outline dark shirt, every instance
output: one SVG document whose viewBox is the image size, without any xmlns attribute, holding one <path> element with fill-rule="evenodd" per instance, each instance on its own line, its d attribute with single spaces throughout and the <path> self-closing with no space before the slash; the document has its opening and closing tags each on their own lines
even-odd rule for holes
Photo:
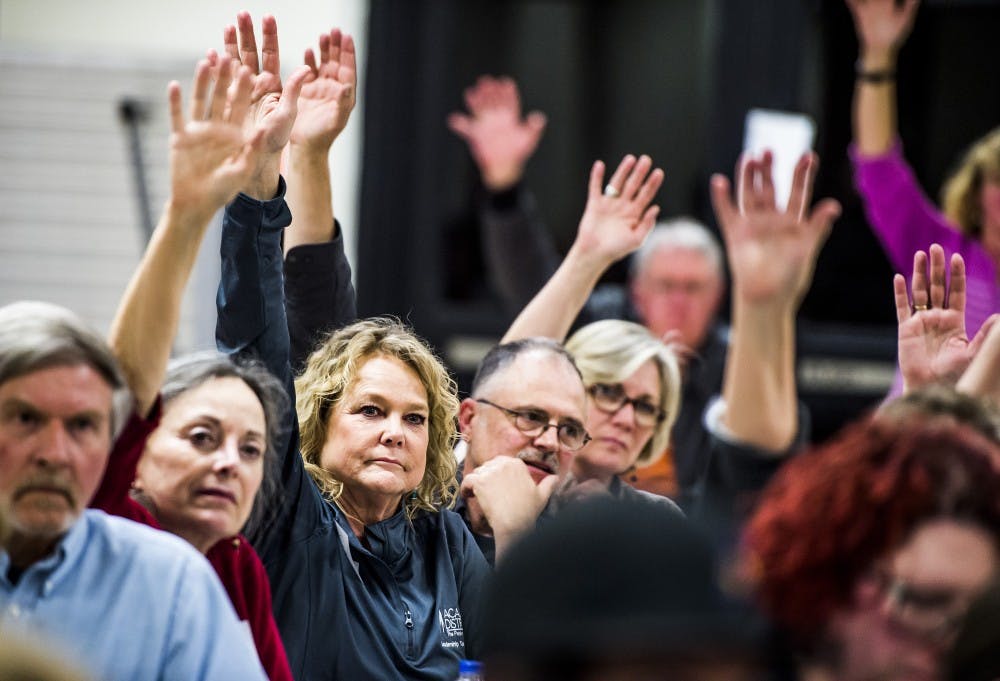
<svg viewBox="0 0 1000 681">
<path fill-rule="evenodd" d="M 421 513 L 409 521 L 401 511 L 387 520 L 366 527 L 364 546 L 355 536 L 340 510 L 322 494 L 305 469 L 299 449 L 297 421 L 293 406 L 284 416 L 283 432 L 279 440 L 281 502 L 266 523 L 249 534 L 271 578 L 275 613 L 294 676 L 301 679 L 421 679 L 451 681 L 457 674 L 459 659 L 479 655 L 480 589 L 491 570 L 459 516 L 450 511 Z M 295 319 L 286 319 L 280 235 L 291 218 L 281 192 L 277 198 L 263 203 L 241 195 L 225 210 L 222 244 L 222 281 L 219 288 L 217 342 L 223 352 L 258 356 L 294 396 L 290 363 L 294 346 L 298 364 L 338 309 L 348 318 L 354 313 L 336 302 L 336 294 L 296 290 L 299 271 L 289 277 L 288 310 Z M 310 264 L 293 249 L 285 266 L 289 270 Z M 310 251 L 342 257 L 343 250 L 321 248 Z M 293 343 L 288 329 L 302 336 Z M 342 274 L 350 270 L 326 263 Z"/>
</svg>

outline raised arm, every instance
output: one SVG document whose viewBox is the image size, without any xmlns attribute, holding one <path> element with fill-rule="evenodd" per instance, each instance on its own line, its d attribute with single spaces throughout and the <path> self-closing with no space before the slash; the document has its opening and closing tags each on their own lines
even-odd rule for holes
<svg viewBox="0 0 1000 681">
<path fill-rule="evenodd" d="M 297 245 L 325 242 L 337 236 L 333 213 L 329 165 L 329 155 L 333 143 L 346 126 L 356 101 L 357 71 L 355 48 L 352 36 L 335 29 L 319 37 L 319 65 L 311 48 L 305 51 L 305 63 L 310 69 L 299 97 L 297 119 L 292 129 L 289 143 L 287 173 L 289 184 L 287 200 L 293 214 L 293 222 L 286 231 L 285 242 L 286 253 Z"/>
<path fill-rule="evenodd" d="M 472 156 L 479 170 L 483 184 L 490 192 L 498 193 L 511 189 L 521 181 L 527 163 L 536 150 L 546 124 L 545 114 L 535 110 L 522 119 L 520 98 L 516 83 L 509 77 L 494 78 L 489 76 L 481 76 L 475 85 L 464 92 L 468 113 L 454 112 L 447 119 L 449 128 L 468 144 Z"/>
<path fill-rule="evenodd" d="M 530 336 L 545 336 L 562 342 L 600 277 L 609 266 L 638 248 L 655 223 L 659 208 L 651 203 L 664 178 L 663 170 L 652 170 L 652 160 L 645 155 L 637 159 L 629 154 L 622 161 L 608 183 L 604 185 L 604 163 L 596 161 L 590 175 L 587 204 L 578 229 L 578 235 L 564 261 L 552 277 L 515 320 L 501 342 L 507 342 Z"/>
<path fill-rule="evenodd" d="M 723 175 L 714 175 L 711 182 L 712 203 L 723 234 L 732 275 L 732 330 L 723 384 L 725 411 L 720 422 L 734 440 L 764 451 L 782 453 L 792 445 L 798 430 L 799 412 L 795 376 L 794 321 L 799 305 L 810 285 L 818 252 L 841 208 L 837 202 L 828 198 L 808 212 L 817 158 L 812 152 L 801 157 L 795 169 L 792 190 L 786 210 L 776 208 L 771 172 L 772 158 L 767 152 L 760 159 L 745 158 L 737 167 L 738 182 L 737 203 L 730 197 L 730 183 Z"/>
<path fill-rule="evenodd" d="M 299 91 L 310 70 L 304 66 L 291 76 L 285 86 L 281 85 L 277 29 L 274 18 L 266 15 L 262 21 L 262 53 L 258 56 L 252 21 L 248 13 L 242 11 L 237 18 L 237 27 L 229 26 L 224 31 L 225 51 L 231 58 L 238 59 L 254 73 L 251 113 L 254 128 L 262 137 L 262 154 L 251 177 L 235 200 L 227 206 L 223 222 L 222 255 L 222 278 L 217 299 L 218 317 L 216 339 L 220 350 L 229 354 L 250 354 L 262 360 L 273 374 L 290 387 L 288 335 L 283 296 L 281 232 L 291 219 L 284 198 L 284 185 L 280 177 L 280 155 L 289 138 L 296 114 Z"/>
<path fill-rule="evenodd" d="M 136 400 L 136 413 L 146 416 L 158 395 L 177 329 L 183 294 L 210 219 L 250 180 L 261 153 L 262 134 L 242 127 L 250 106 L 251 76 L 249 71 L 225 58 L 216 63 L 217 81 L 212 89 L 209 61 L 198 63 L 192 87 L 192 97 L 187 120 L 182 111 L 180 86 L 174 81 L 168 88 L 171 127 L 170 150 L 170 196 L 144 255 L 124 294 L 111 328 L 109 341 L 128 379 Z"/>
<path fill-rule="evenodd" d="M 329 156 L 333 143 L 346 126 L 356 101 L 357 83 L 356 53 L 353 38 L 336 28 L 319 36 L 319 64 L 312 48 L 306 51 L 304 60 L 310 71 L 299 97 L 299 111 L 290 136 L 287 167 L 288 187 L 287 201 L 292 214 L 292 223 L 285 232 L 285 298 L 289 329 L 293 371 L 301 368 L 317 340 L 323 333 L 351 322 L 356 318 L 356 305 L 350 267 L 345 255 L 343 239 L 333 213 Z"/>
<path fill-rule="evenodd" d="M 919 0 L 904 0 L 900 4 L 895 0 L 846 0 L 854 21 L 859 47 L 853 111 L 854 140 L 862 156 L 878 156 L 887 152 L 895 142 L 897 135 L 896 91 L 896 73 L 897 53 L 911 31 Z"/>
<path fill-rule="evenodd" d="M 950 263 L 950 283 L 946 272 L 945 253 L 941 245 L 933 244 L 928 253 L 919 250 L 915 253 L 911 283 L 912 301 L 908 294 L 905 278 L 899 274 L 895 275 L 893 283 L 898 325 L 898 359 L 906 393 L 932 383 L 955 384 L 967 369 L 975 356 L 980 352 L 992 326 L 1000 319 L 1000 315 L 995 314 L 988 318 L 970 342 L 966 332 L 965 314 L 967 282 L 965 264 L 961 255 L 953 253 Z"/>
<path fill-rule="evenodd" d="M 479 171 L 482 185 L 477 197 L 483 256 L 491 283 L 511 313 L 519 312 L 542 287 L 559 265 L 559 257 L 554 244 L 538 213 L 533 197 L 522 184 L 525 167 L 538 146 L 546 124 L 545 115 L 535 110 L 522 119 L 521 102 L 516 83 L 512 79 L 481 76 L 464 94 L 468 113 L 454 112 L 448 118 L 449 128 L 467 144 Z"/>
</svg>

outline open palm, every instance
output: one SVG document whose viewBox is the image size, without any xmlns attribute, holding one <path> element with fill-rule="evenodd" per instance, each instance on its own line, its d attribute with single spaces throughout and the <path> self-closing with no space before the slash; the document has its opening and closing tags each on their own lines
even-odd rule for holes
<svg viewBox="0 0 1000 681">
<path fill-rule="evenodd" d="M 350 35 L 342 35 L 340 29 L 334 29 L 320 37 L 319 44 L 320 62 L 318 66 L 312 50 L 307 50 L 305 61 L 310 70 L 298 98 L 298 115 L 291 133 L 290 141 L 294 144 L 311 146 L 327 151 L 336 138 L 345 128 L 356 101 L 357 77 L 356 54 L 353 39 Z"/>
<path fill-rule="evenodd" d="M 807 215 L 817 158 L 812 153 L 804 154 L 796 166 L 788 206 L 783 210 L 777 208 L 771 170 L 773 157 L 766 151 L 760 159 L 747 158 L 738 165 L 738 199 L 735 203 L 730 195 L 730 184 L 724 176 L 717 175 L 712 178 L 711 194 L 713 206 L 725 240 L 735 292 L 741 299 L 751 303 L 783 300 L 797 305 L 808 288 L 819 250 L 840 210 L 839 204 L 830 198 L 821 202 Z"/>
<path fill-rule="evenodd" d="M 898 360 L 906 392 L 933 383 L 955 384 L 974 358 L 992 326 L 996 323 L 998 315 L 990 316 L 971 341 L 967 335 L 965 321 L 965 294 L 966 278 L 964 261 L 958 253 L 952 256 L 950 264 L 950 283 L 946 277 L 945 255 L 942 246 L 933 244 L 928 253 L 919 250 L 915 255 L 913 275 L 911 281 L 913 306 L 907 292 L 905 277 L 897 274 L 893 281 L 898 323 Z"/>
</svg>

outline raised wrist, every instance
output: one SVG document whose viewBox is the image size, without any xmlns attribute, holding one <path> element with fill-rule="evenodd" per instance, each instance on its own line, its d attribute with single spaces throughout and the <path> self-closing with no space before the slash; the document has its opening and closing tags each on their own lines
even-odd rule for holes
<svg viewBox="0 0 1000 681">
<path fill-rule="evenodd" d="M 863 49 L 859 55 L 856 65 L 856 72 L 860 73 L 865 72 L 877 72 L 888 71 L 895 72 L 897 63 L 895 51 L 882 49 L 874 50 Z"/>
</svg>

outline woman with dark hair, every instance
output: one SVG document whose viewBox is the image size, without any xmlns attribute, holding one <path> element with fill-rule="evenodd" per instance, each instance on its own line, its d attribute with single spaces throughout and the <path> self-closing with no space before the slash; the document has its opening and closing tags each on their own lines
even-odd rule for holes
<svg viewBox="0 0 1000 681">
<path fill-rule="evenodd" d="M 868 419 L 847 429 L 831 442 L 787 463 L 764 493 L 745 530 L 746 565 L 766 611 L 787 630 L 805 654 L 805 678 L 870 679 L 938 679 L 941 661 L 971 600 L 1000 573 L 1000 453 L 999 445 L 951 418 L 909 414 Z"/>
<path fill-rule="evenodd" d="M 211 217 L 251 181 L 260 153 L 260 132 L 244 131 L 243 123 L 251 108 L 252 76 L 249 70 L 225 58 L 212 65 L 206 59 L 196 67 L 190 122 L 183 119 L 179 86 L 171 84 L 171 193 L 164 215 L 123 298 L 109 339 L 135 397 L 134 412 L 116 443 L 104 478 L 91 506 L 179 535 L 205 554 L 217 572 L 239 617 L 248 623 L 261 663 L 271 679 L 293 679 L 271 610 L 270 584 L 258 556 L 239 534 L 253 513 L 259 519 L 263 512 L 257 492 L 269 479 L 265 469 L 277 466 L 273 446 L 287 399 L 282 386 L 261 365 L 250 362 L 235 363 L 220 355 L 193 356 L 181 360 L 164 375 L 178 324 L 184 288 Z M 294 100 L 305 73 L 301 72 L 289 79 L 286 94 L 276 107 L 276 115 L 294 117 Z M 213 66 L 216 82 L 210 94 Z"/>
</svg>

